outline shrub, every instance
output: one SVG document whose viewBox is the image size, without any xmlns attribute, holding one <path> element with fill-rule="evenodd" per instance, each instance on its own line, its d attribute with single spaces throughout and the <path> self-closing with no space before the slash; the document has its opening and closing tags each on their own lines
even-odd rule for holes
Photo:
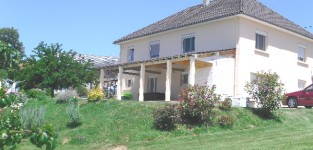
<svg viewBox="0 0 313 150">
<path fill-rule="evenodd" d="M 37 107 L 25 108 L 21 109 L 21 111 L 19 113 L 19 120 L 23 128 L 26 129 L 39 128 L 43 127 L 44 123 L 45 109 L 44 107 L 39 107 L 35 106 Z"/>
<path fill-rule="evenodd" d="M 280 102 L 283 100 L 284 96 L 283 91 L 284 93 L 284 87 L 283 89 L 284 84 L 279 81 L 279 76 L 275 73 L 271 73 L 271 71 L 266 72 L 262 71 L 256 74 L 256 76 L 255 80 L 251 81 L 252 82 L 246 84 L 245 89 L 253 98 L 257 99 L 261 106 L 264 112 L 271 113 L 273 114 L 279 107 L 280 106 Z"/>
<path fill-rule="evenodd" d="M 226 110 L 227 111 L 231 110 L 232 102 L 233 101 L 229 98 L 225 98 L 225 100 L 220 104 L 219 108 L 222 110 Z"/>
<path fill-rule="evenodd" d="M 122 95 L 122 100 L 132 100 L 132 93 L 128 92 L 124 92 Z"/>
<path fill-rule="evenodd" d="M 0 88 L 0 98 L 3 98 L 4 97 L 6 92 L 4 88 Z M 1 81 L 0 80 L 0 82 L 1 82 Z"/>
<path fill-rule="evenodd" d="M 9 106 L 13 108 L 14 109 L 18 109 L 24 105 L 27 101 L 28 100 L 26 96 L 20 93 L 13 93 L 5 95 L 1 98 L 0 99 L 0 108 L 2 108 L 6 106 Z"/>
<path fill-rule="evenodd" d="M 80 97 L 85 96 L 89 95 L 88 94 L 88 89 L 84 86 L 78 86 L 76 89 L 77 92 Z"/>
<path fill-rule="evenodd" d="M 218 123 L 221 127 L 226 128 L 232 128 L 233 124 L 234 124 L 235 120 L 231 115 L 221 115 L 223 116 L 219 116 L 218 119 Z"/>
<path fill-rule="evenodd" d="M 210 124 L 213 116 L 214 116 L 213 110 L 214 106 L 219 99 L 221 97 L 215 93 L 216 86 L 209 87 L 207 86 L 194 85 L 196 86 L 189 86 L 188 88 L 181 91 L 180 98 L 182 101 L 180 104 L 179 109 L 181 117 L 182 122 L 185 123 L 193 125 L 202 124 Z"/>
<path fill-rule="evenodd" d="M 26 94 L 28 98 L 32 98 L 40 100 L 45 100 L 43 99 L 47 98 L 47 94 L 43 91 L 40 89 L 31 89 L 25 92 L 25 94 Z"/>
<path fill-rule="evenodd" d="M 105 94 L 104 93 L 100 87 L 96 87 L 96 88 L 90 90 L 90 92 L 88 94 L 88 101 L 91 102 L 98 101 L 104 98 Z"/>
<path fill-rule="evenodd" d="M 0 69 L 0 83 L 2 79 L 4 79 L 8 78 L 8 72 L 4 69 Z"/>
<path fill-rule="evenodd" d="M 75 127 L 81 124 L 81 118 L 80 114 L 79 105 L 78 105 L 74 103 L 68 103 L 68 105 L 66 109 L 67 114 L 69 118 L 69 124 L 67 124 L 71 127 Z"/>
<path fill-rule="evenodd" d="M 57 103 L 65 103 L 71 99 L 71 98 L 76 97 L 78 96 L 77 92 L 75 90 L 65 89 L 67 90 L 63 90 L 57 94 L 55 98 L 56 98 Z"/>
<path fill-rule="evenodd" d="M 178 117 L 178 112 L 177 114 L 176 106 L 174 105 L 168 105 L 157 109 L 153 114 L 154 121 L 153 124 L 154 128 L 159 129 L 157 130 L 168 131 L 175 129 L 175 123 Z"/>
</svg>

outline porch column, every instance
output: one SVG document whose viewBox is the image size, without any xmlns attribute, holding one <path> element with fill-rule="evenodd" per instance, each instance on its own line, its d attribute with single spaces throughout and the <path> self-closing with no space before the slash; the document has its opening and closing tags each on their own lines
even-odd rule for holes
<svg viewBox="0 0 313 150">
<path fill-rule="evenodd" d="M 195 85 L 195 71 L 196 71 L 195 67 L 196 55 L 194 55 L 190 57 L 190 61 L 189 72 L 189 78 L 188 76 L 189 80 L 189 85 L 193 85 L 191 86 Z"/>
<path fill-rule="evenodd" d="M 165 101 L 170 101 L 171 99 L 171 88 L 172 72 L 172 64 L 171 60 L 167 60 L 167 64 L 166 79 L 166 86 L 165 97 Z"/>
<path fill-rule="evenodd" d="M 145 73 L 145 66 L 143 62 L 141 65 L 140 74 L 140 78 L 139 93 L 139 101 L 144 101 L 144 87 Z"/>
<path fill-rule="evenodd" d="M 99 86 L 102 90 L 103 89 L 104 77 L 104 70 L 105 69 L 101 68 L 100 73 L 100 78 L 99 82 L 100 80 Z"/>
<path fill-rule="evenodd" d="M 123 77 L 123 70 L 122 66 L 119 66 L 118 81 L 118 82 L 117 86 L 118 84 L 117 89 L 117 99 L 120 100 L 122 99 L 122 94 L 121 96 L 123 89 L 122 83 Z"/>
</svg>

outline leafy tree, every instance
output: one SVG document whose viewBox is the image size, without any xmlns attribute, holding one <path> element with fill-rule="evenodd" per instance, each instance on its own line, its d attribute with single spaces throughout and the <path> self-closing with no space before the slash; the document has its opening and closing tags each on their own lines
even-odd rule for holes
<svg viewBox="0 0 313 150">
<path fill-rule="evenodd" d="M 76 52 L 72 51 L 67 52 L 62 49 L 62 45 L 58 44 L 52 44 L 49 46 L 42 41 L 33 51 L 36 55 L 33 55 L 24 62 L 19 76 L 20 80 L 25 80 L 23 87 L 26 89 L 35 88 L 45 88 L 50 89 L 51 96 L 54 96 L 54 90 L 57 90 L 72 87 L 78 87 L 86 83 L 95 81 L 97 78 L 95 69 L 90 68 L 92 64 L 90 60 L 86 60 L 78 57 Z"/>
<path fill-rule="evenodd" d="M 24 50 L 23 43 L 19 41 L 19 34 L 17 30 L 13 28 L 0 28 L 0 41 L 1 41 L 8 44 L 12 46 L 12 48 L 18 51 L 19 53 L 24 54 Z"/>
<path fill-rule="evenodd" d="M 7 70 L 8 74 L 8 76 L 10 79 L 14 79 L 15 74 L 18 72 L 19 68 L 19 64 L 21 60 L 24 55 L 24 48 L 22 42 L 19 41 L 19 34 L 16 29 L 12 28 L 0 28 L 0 69 L 4 69 Z"/>
<path fill-rule="evenodd" d="M 0 40 L 0 69 L 13 69 L 18 68 L 19 63 L 21 59 L 21 55 L 20 55 L 19 51 L 9 44 L 4 42 Z"/>
<path fill-rule="evenodd" d="M 275 73 L 271 73 L 271 71 L 265 72 L 266 71 L 261 71 L 256 74 L 256 79 L 251 82 L 246 84 L 245 89 L 252 97 L 257 99 L 261 105 L 263 110 L 265 114 L 263 115 L 270 115 L 274 113 L 274 111 L 278 109 L 280 105 L 280 103 L 284 96 L 283 97 L 284 87 L 283 89 L 284 84 L 279 81 L 279 76 Z"/>
</svg>

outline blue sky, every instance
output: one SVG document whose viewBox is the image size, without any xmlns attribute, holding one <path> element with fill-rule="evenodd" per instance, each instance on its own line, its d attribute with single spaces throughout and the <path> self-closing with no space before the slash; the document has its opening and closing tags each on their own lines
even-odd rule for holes
<svg viewBox="0 0 313 150">
<path fill-rule="evenodd" d="M 20 0 L 0 0 L 0 28 L 5 27 L 13 27 L 19 30 L 20 35 L 20 39 L 24 44 L 27 55 L 31 54 L 32 50 L 42 41 L 49 43 L 59 43 L 63 44 L 63 49 L 67 51 L 71 49 L 83 54 L 89 54 L 103 56 L 114 56 L 118 57 L 119 53 L 119 46 L 112 44 L 114 40 L 166 17 L 186 8 L 195 5 L 202 3 L 202 0 L 110 0 Z M 285 1 L 281 0 L 258 0 L 262 3 L 290 20 L 303 27 L 309 26 L 313 26 L 313 0 L 299 0 L 295 1 L 289 0 Z M 312 32 L 313 28 L 307 29 Z"/>
</svg>

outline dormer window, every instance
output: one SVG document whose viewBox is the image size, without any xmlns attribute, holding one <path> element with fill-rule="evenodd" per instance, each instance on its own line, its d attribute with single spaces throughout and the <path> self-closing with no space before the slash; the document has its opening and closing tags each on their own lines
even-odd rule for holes
<svg viewBox="0 0 313 150">
<path fill-rule="evenodd" d="M 182 44 L 183 49 L 183 53 L 185 53 L 194 52 L 195 50 L 195 38 L 194 36 L 190 36 L 188 37 L 184 37 L 183 40 L 183 46 Z"/>
</svg>

